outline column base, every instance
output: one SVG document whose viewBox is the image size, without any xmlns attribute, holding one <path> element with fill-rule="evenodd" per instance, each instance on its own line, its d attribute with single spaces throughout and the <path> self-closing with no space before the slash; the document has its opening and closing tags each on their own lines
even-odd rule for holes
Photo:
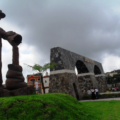
<svg viewBox="0 0 120 120">
<path fill-rule="evenodd" d="M 26 87 L 13 90 L 11 90 L 0 88 L 0 97 L 12 96 L 25 95 L 30 95 L 35 94 L 35 90 L 33 86 L 29 87 Z"/>
</svg>

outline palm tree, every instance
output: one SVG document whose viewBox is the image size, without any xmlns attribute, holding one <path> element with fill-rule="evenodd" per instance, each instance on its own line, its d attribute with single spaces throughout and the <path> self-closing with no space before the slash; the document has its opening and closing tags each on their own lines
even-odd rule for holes
<svg viewBox="0 0 120 120">
<path fill-rule="evenodd" d="M 41 81 L 43 89 L 43 93 L 45 94 L 45 90 L 43 82 L 43 76 L 44 72 L 48 69 L 53 69 L 57 64 L 53 62 L 51 63 L 44 64 L 43 66 L 42 66 L 38 64 L 34 64 L 33 66 L 26 64 L 24 65 L 28 65 L 27 66 L 32 68 L 32 70 L 36 70 L 35 71 L 37 70 L 40 74 L 41 72 L 42 77 L 41 75 Z"/>
</svg>

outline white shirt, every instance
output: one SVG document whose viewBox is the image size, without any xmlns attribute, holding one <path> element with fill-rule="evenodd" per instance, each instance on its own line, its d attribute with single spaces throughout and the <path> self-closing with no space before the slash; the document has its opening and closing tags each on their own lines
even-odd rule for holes
<svg viewBox="0 0 120 120">
<path fill-rule="evenodd" d="M 94 92 L 94 89 L 91 89 L 91 92 Z"/>
<path fill-rule="evenodd" d="M 87 94 L 89 94 L 90 96 L 91 92 L 90 89 L 89 91 L 88 89 Z"/>
<path fill-rule="evenodd" d="M 95 89 L 95 92 L 98 92 L 98 89 Z"/>
</svg>

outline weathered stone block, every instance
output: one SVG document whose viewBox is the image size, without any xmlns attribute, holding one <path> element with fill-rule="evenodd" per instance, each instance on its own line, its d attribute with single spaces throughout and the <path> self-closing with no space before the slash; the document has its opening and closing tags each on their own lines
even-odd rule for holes
<svg viewBox="0 0 120 120">
<path fill-rule="evenodd" d="M 26 87 L 17 89 L 10 91 L 10 94 L 14 96 L 23 95 L 30 95 L 35 93 L 35 90 L 33 86 L 31 87 Z"/>
<path fill-rule="evenodd" d="M 98 86 L 99 92 L 105 92 L 107 89 L 107 83 L 106 78 L 102 76 L 98 76 L 99 77 L 96 77 L 97 82 L 98 80 Z"/>
<path fill-rule="evenodd" d="M 22 88 L 27 87 L 27 83 L 24 82 L 24 78 L 22 72 L 22 67 L 19 65 L 9 64 L 8 67 L 8 71 L 6 75 L 7 78 L 6 83 L 6 87 L 8 90 L 12 90 Z"/>
<path fill-rule="evenodd" d="M 13 90 L 9 90 L 0 88 L 0 97 L 12 96 L 25 95 L 30 95 L 35 93 L 35 90 L 33 86 L 29 87 L 26 87 Z"/>
<path fill-rule="evenodd" d="M 10 96 L 10 91 L 6 89 L 0 88 L 0 97 L 3 97 Z"/>
<path fill-rule="evenodd" d="M 50 75 L 50 79 L 49 90 L 50 93 L 63 93 L 68 94 L 78 99 L 80 99 L 80 93 L 79 91 L 77 78 L 75 74 L 67 73 L 60 73 L 62 74 L 58 74 Z"/>
</svg>

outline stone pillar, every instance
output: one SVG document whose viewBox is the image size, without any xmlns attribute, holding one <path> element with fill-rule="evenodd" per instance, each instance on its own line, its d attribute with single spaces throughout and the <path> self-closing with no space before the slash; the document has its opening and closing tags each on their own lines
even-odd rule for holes
<svg viewBox="0 0 120 120">
<path fill-rule="evenodd" d="M 90 78 L 93 84 L 93 88 L 98 88 L 98 82 L 95 77 L 95 75 L 90 75 Z"/>
<path fill-rule="evenodd" d="M 19 49 L 17 45 L 15 44 L 13 44 L 13 53 L 12 64 L 9 64 L 8 66 L 8 70 L 6 75 L 7 79 L 6 80 L 6 88 L 9 90 L 14 90 L 15 89 L 27 87 L 27 83 L 24 82 L 24 80 L 25 80 L 23 75 L 22 72 L 23 69 L 22 68 L 19 64 Z"/>
<path fill-rule="evenodd" d="M 79 74 L 77 75 L 78 79 L 79 86 L 81 98 L 82 97 L 85 95 L 87 95 L 87 90 L 92 88 L 93 86 L 94 88 L 98 86 L 98 83 L 95 78 L 94 73 L 81 73 L 83 74 Z"/>
<path fill-rule="evenodd" d="M 107 83 L 106 79 L 105 74 L 98 74 L 100 75 L 95 75 L 95 77 L 98 82 L 98 88 L 99 92 L 106 92 L 107 87 Z"/>
<path fill-rule="evenodd" d="M 79 101 L 80 97 L 80 94 L 78 84 L 77 77 L 75 73 L 75 71 L 71 70 L 66 70 L 62 69 L 64 70 L 60 70 L 52 71 L 50 73 L 50 78 L 49 89 L 49 93 L 63 93 L 68 94 L 78 99 Z"/>
<path fill-rule="evenodd" d="M 12 64 L 17 65 L 19 65 L 19 49 L 17 45 L 13 45 L 13 58 L 12 56 L 13 60 L 12 58 Z"/>
</svg>

